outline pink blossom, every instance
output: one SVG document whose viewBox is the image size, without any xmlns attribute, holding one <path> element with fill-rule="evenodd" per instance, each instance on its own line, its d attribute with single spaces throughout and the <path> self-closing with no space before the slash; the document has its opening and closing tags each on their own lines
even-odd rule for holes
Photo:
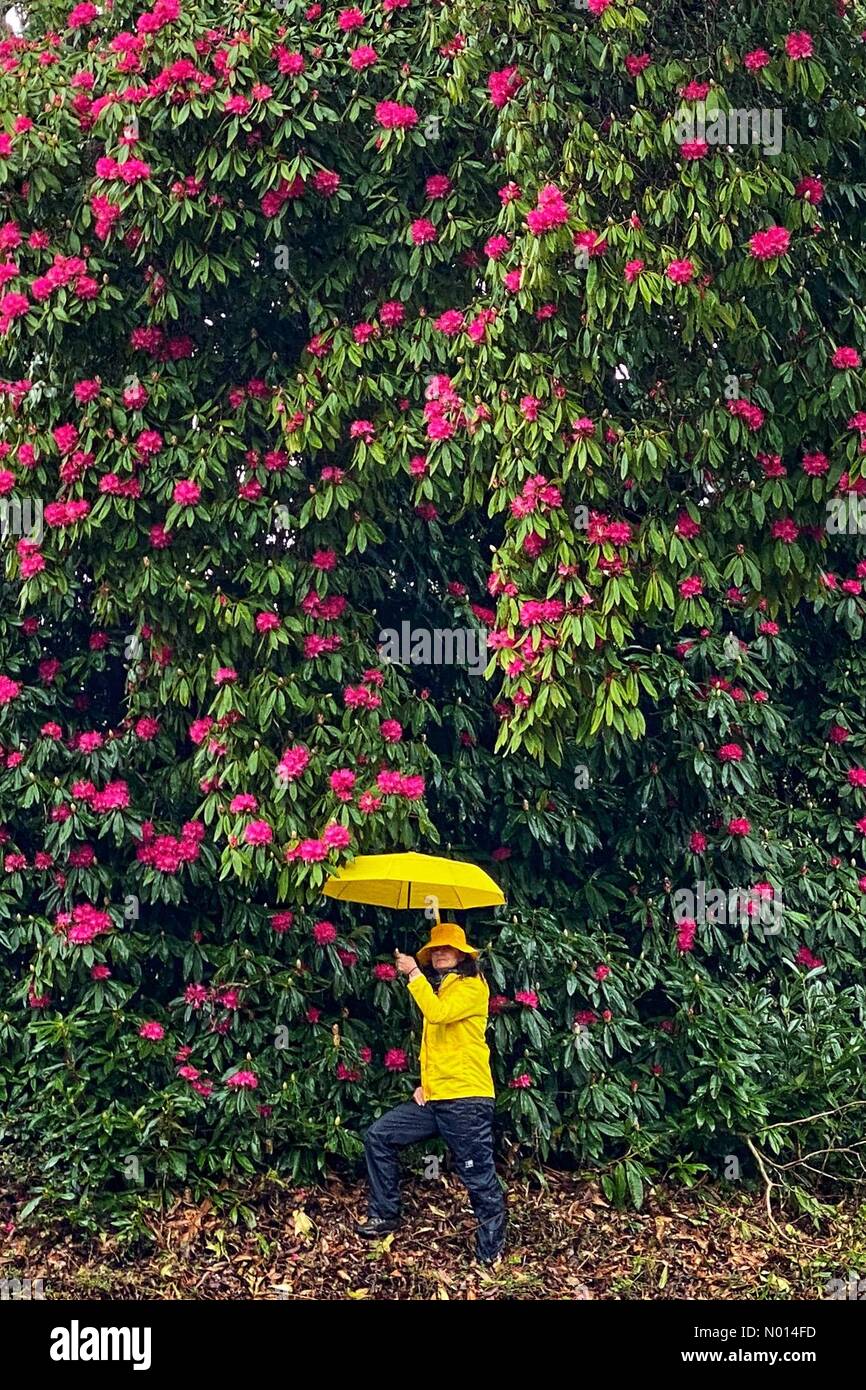
<svg viewBox="0 0 866 1390">
<path fill-rule="evenodd" d="M 765 260 L 774 259 L 785 254 L 790 247 L 791 234 L 786 228 L 775 225 L 765 230 L 754 234 L 749 242 L 749 250 L 752 257 L 759 260 Z"/>
<path fill-rule="evenodd" d="M 666 268 L 665 273 L 668 279 L 677 284 L 687 284 L 694 278 L 695 270 L 693 263 L 689 260 L 677 260 L 670 263 Z"/>
<path fill-rule="evenodd" d="M 247 844 L 260 845 L 271 843 L 273 839 L 273 830 L 268 822 L 261 820 L 256 820 L 249 823 L 244 830 L 244 838 Z"/>
<path fill-rule="evenodd" d="M 452 183 L 450 178 L 444 174 L 435 174 L 428 176 L 425 185 L 425 193 L 428 199 L 434 200 L 446 197 L 452 191 Z"/>
<path fill-rule="evenodd" d="M 686 599 L 696 598 L 703 593 L 703 579 L 699 576 L 692 576 L 680 582 L 678 588 L 681 596 Z"/>
<path fill-rule="evenodd" d="M 328 852 L 328 847 L 322 840 L 313 840 L 308 839 L 302 841 L 298 847 L 298 857 L 304 862 L 320 862 L 327 858 Z"/>
<path fill-rule="evenodd" d="M 349 63 L 352 69 L 356 71 L 362 71 L 369 67 L 373 66 L 378 60 L 378 55 L 375 49 L 369 45 L 360 45 L 349 54 Z"/>
<path fill-rule="evenodd" d="M 277 767 L 277 774 L 282 780 L 291 781 L 297 780 L 302 775 L 310 761 L 309 751 L 302 745 L 294 745 L 285 750 Z"/>
<path fill-rule="evenodd" d="M 341 801 L 351 801 L 356 778 L 355 774 L 350 769 L 339 769 L 331 773 L 329 779 L 329 785 Z"/>
<path fill-rule="evenodd" d="M 317 945 L 323 947 L 332 944 L 337 938 L 337 929 L 330 921 L 322 920 L 315 923 L 312 930 L 313 938 Z"/>
<path fill-rule="evenodd" d="M 813 955 L 808 947 L 802 945 L 797 952 L 795 958 L 797 964 L 803 965 L 810 971 L 814 969 L 821 968 L 824 964 L 823 960 Z"/>
<path fill-rule="evenodd" d="M 688 953 L 693 949 L 697 927 L 696 920 L 689 918 L 680 919 L 678 926 L 677 939 L 677 949 L 682 953 Z"/>
<path fill-rule="evenodd" d="M 173 492 L 173 500 L 175 504 L 185 506 L 193 506 L 199 501 L 201 494 L 201 487 L 192 480 L 180 480 L 175 485 Z"/>
<path fill-rule="evenodd" d="M 526 215 L 526 226 L 532 235 L 537 236 L 564 224 L 569 220 L 570 212 L 560 189 L 554 184 L 546 184 L 539 190 L 536 207 Z"/>
<path fill-rule="evenodd" d="M 796 196 L 804 201 L 816 206 L 824 199 L 824 186 L 822 181 L 818 176 L 806 175 L 798 181 L 794 191 Z"/>
<path fill-rule="evenodd" d="M 718 750 L 717 754 L 719 761 L 724 763 L 737 762 L 741 761 L 743 757 L 743 749 L 738 743 L 728 743 L 721 746 Z"/>
<path fill-rule="evenodd" d="M 773 539 L 779 540 L 786 544 L 792 544 L 798 539 L 800 532 L 800 528 L 794 521 L 789 518 L 783 518 L 772 523 L 771 528 L 771 535 Z"/>
<path fill-rule="evenodd" d="M 849 347 L 838 347 L 834 353 L 832 359 L 832 364 L 835 369 L 846 369 L 859 368 L 861 364 L 860 354 L 853 348 Z"/>
<path fill-rule="evenodd" d="M 247 1069 L 240 1069 L 225 1080 L 226 1086 L 236 1089 L 257 1089 L 259 1082 L 255 1073 Z"/>
<path fill-rule="evenodd" d="M 347 847 L 351 840 L 351 834 L 347 827 L 336 823 L 331 823 L 325 829 L 322 835 L 322 843 L 329 849 L 339 849 Z"/>
<path fill-rule="evenodd" d="M 770 60 L 770 54 L 765 50 L 759 48 L 746 54 L 743 61 L 747 70 L 751 72 L 758 71 L 769 64 Z"/>
<path fill-rule="evenodd" d="M 79 3 L 74 6 L 67 17 L 67 24 L 69 28 L 74 29 L 86 26 L 99 17 L 99 11 L 96 5 L 91 3 Z"/>
<path fill-rule="evenodd" d="M 410 233 L 413 244 L 419 246 L 434 243 L 438 240 L 438 233 L 434 224 L 428 218 L 420 218 L 411 222 Z"/>
<path fill-rule="evenodd" d="M 20 683 L 5 675 L 0 674 L 0 706 L 10 703 L 20 695 L 22 687 Z"/>
<path fill-rule="evenodd" d="M 389 101 L 384 101 L 377 104 L 375 108 L 375 117 L 378 124 L 386 129 L 406 129 L 414 127 L 418 122 L 418 113 L 413 107 Z"/>
<path fill-rule="evenodd" d="M 488 78 L 487 86 L 490 100 L 494 107 L 501 110 L 522 86 L 524 81 L 516 67 L 510 66 L 501 70 L 491 73 Z"/>
<path fill-rule="evenodd" d="M 795 61 L 812 56 L 814 49 L 812 37 L 807 31 L 798 31 L 789 34 L 785 41 L 785 51 L 788 58 Z"/>
<path fill-rule="evenodd" d="M 398 327 L 405 321 L 405 307 L 401 301 L 386 301 L 380 306 L 378 317 L 380 324 L 385 328 L 390 329 Z"/>
</svg>

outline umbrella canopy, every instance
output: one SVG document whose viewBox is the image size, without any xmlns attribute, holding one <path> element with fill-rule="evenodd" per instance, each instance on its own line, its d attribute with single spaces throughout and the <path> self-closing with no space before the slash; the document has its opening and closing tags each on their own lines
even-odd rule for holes
<svg viewBox="0 0 866 1390">
<path fill-rule="evenodd" d="M 328 880 L 323 891 L 330 898 L 396 909 L 425 909 L 434 898 L 436 907 L 462 910 L 499 905 L 505 902 L 504 894 L 490 876 L 476 865 L 410 852 L 379 855 L 361 855 Z"/>
</svg>

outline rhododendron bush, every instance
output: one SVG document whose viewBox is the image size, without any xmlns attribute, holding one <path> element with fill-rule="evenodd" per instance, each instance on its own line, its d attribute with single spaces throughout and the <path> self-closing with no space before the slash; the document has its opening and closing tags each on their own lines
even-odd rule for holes
<svg viewBox="0 0 866 1390">
<path fill-rule="evenodd" d="M 419 1031 L 391 965 L 392 948 L 418 946 L 422 922 L 323 900 L 326 875 L 358 853 L 411 847 L 473 857 L 504 883 L 509 908 L 468 924 L 487 950 L 499 1114 L 513 1151 L 604 1162 L 609 1194 L 635 1199 L 662 1164 L 721 1173 L 728 1154 L 765 1178 L 819 1150 L 810 1170 L 844 1175 L 851 1166 L 862 1065 L 866 775 L 861 646 L 866 550 L 857 524 L 865 443 L 863 8 L 840 0 L 771 0 L 762 6 L 589 0 L 587 5 L 366 0 L 360 5 L 185 0 L 62 5 L 40 0 L 0 43 L 0 502 L 4 503 L 0 627 L 0 1029 L 6 1148 L 40 1192 L 75 1203 L 182 1179 L 198 1185 L 267 1168 L 299 1176 L 358 1157 L 363 1124 L 411 1089 Z M 408 621 L 415 629 L 467 629 L 488 636 L 488 673 L 383 660 L 379 635 Z M 709 100 L 726 110 L 782 112 L 782 149 L 677 137 L 677 125 Z M 674 894 L 699 884 L 744 895 L 750 909 L 734 921 L 674 909 Z"/>
</svg>

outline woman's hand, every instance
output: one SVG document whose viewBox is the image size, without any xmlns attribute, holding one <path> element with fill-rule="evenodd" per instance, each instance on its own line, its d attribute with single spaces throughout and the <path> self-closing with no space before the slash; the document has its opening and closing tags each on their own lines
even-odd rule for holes
<svg viewBox="0 0 866 1390">
<path fill-rule="evenodd" d="M 423 1089 L 420 1085 L 414 1089 L 412 1100 L 418 1105 L 421 1106 L 425 1106 L 425 1098 Z"/>
<path fill-rule="evenodd" d="M 395 962 L 398 972 L 405 975 L 409 975 L 414 971 L 418 969 L 417 963 L 414 957 L 395 950 Z"/>
</svg>

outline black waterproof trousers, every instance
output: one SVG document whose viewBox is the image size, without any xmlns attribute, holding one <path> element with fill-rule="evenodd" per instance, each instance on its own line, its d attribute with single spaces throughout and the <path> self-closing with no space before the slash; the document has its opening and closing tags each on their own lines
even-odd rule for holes
<svg viewBox="0 0 866 1390">
<path fill-rule="evenodd" d="M 398 1150 L 406 1146 L 438 1135 L 448 1144 L 453 1156 L 456 1170 L 467 1189 L 477 1222 L 476 1253 L 479 1260 L 489 1262 L 502 1252 L 506 1221 L 504 1197 L 494 1166 L 493 1145 L 494 1100 L 482 1097 L 427 1102 L 422 1106 L 411 1100 L 395 1108 L 376 1120 L 364 1136 L 370 1198 L 369 1216 L 397 1223 L 400 1213 Z"/>
</svg>

